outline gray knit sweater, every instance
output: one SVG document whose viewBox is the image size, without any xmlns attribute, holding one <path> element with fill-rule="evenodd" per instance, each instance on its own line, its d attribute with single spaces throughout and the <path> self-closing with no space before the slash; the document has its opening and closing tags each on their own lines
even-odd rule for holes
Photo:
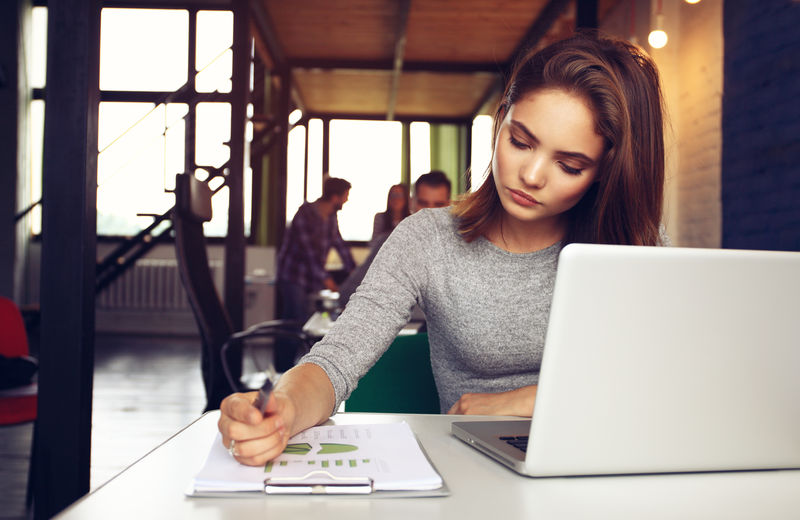
<svg viewBox="0 0 800 520">
<path fill-rule="evenodd" d="M 363 281 L 330 331 L 301 361 L 319 365 L 327 374 L 335 389 L 336 407 L 349 396 L 359 380 L 380 357 L 407 321 L 415 302 L 420 305 L 427 319 L 432 368 L 439 394 L 441 410 L 445 412 L 466 392 L 501 392 L 537 383 L 554 283 L 560 243 L 533 253 L 516 254 L 504 251 L 482 237 L 468 244 L 458 235 L 455 219 L 447 208 L 420 211 L 401 222 L 381 248 Z"/>
</svg>

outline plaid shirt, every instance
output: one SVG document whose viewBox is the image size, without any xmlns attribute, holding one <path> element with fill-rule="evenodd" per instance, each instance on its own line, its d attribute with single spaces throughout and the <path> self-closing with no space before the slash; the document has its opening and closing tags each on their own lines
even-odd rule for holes
<svg viewBox="0 0 800 520">
<path fill-rule="evenodd" d="M 323 281 L 330 276 L 324 268 L 330 247 L 334 247 L 341 258 L 345 268 L 349 273 L 355 266 L 355 262 L 339 231 L 337 214 L 333 212 L 327 219 L 323 219 L 312 203 L 305 202 L 299 209 L 292 220 L 291 225 L 283 240 L 278 256 L 276 277 L 278 281 L 288 281 L 303 287 L 309 292 L 324 289 Z"/>
</svg>

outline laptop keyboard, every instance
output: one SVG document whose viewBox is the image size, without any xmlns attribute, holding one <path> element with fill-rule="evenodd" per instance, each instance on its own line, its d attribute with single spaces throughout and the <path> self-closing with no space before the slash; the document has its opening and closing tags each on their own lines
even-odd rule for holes
<svg viewBox="0 0 800 520">
<path fill-rule="evenodd" d="M 523 436 L 501 436 L 500 439 L 524 452 L 527 450 L 529 436 L 525 435 Z"/>
</svg>

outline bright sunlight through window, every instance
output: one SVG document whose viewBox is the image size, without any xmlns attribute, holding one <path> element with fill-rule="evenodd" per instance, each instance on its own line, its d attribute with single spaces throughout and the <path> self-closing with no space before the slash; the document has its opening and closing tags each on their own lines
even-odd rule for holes
<svg viewBox="0 0 800 520">
<path fill-rule="evenodd" d="M 401 150 L 402 124 L 398 122 L 379 121 L 333 120 L 330 124 L 330 176 L 347 179 L 352 185 L 349 197 L 349 201 L 339 213 L 340 232 L 345 240 L 367 241 L 371 238 L 374 214 L 385 210 L 388 191 L 391 186 L 401 181 Z"/>
</svg>

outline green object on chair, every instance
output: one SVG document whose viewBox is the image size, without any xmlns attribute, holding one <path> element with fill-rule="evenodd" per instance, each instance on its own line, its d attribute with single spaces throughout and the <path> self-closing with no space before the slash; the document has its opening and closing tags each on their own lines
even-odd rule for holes
<svg viewBox="0 0 800 520">
<path fill-rule="evenodd" d="M 379 360 L 361 380 L 345 404 L 345 411 L 350 412 L 419 413 L 440 414 L 439 399 L 431 368 L 429 347 L 427 334 L 416 334 L 407 336 L 398 336 Z"/>
</svg>

